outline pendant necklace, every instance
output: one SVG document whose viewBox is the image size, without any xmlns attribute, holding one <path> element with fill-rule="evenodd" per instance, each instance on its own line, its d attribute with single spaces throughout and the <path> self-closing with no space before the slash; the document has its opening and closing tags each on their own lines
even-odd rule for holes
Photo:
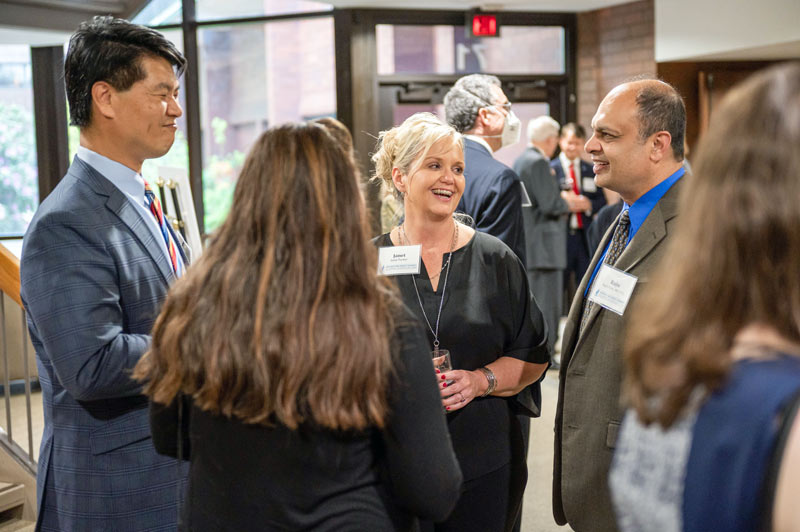
<svg viewBox="0 0 800 532">
<path fill-rule="evenodd" d="M 436 276 L 440 275 L 442 271 L 446 271 L 443 283 L 443 287 L 437 316 L 435 330 L 431 323 L 425 311 L 416 282 L 416 277 L 412 275 L 412 280 L 421 310 L 424 318 L 434 338 L 433 345 L 434 350 L 439 350 L 439 343 L 438 334 L 440 321 L 449 273 L 452 255 L 458 238 L 458 223 L 454 221 L 454 233 L 447 259 L 440 272 Z M 406 245 L 410 244 L 405 231 L 403 223 L 400 227 L 401 232 Z"/>
</svg>

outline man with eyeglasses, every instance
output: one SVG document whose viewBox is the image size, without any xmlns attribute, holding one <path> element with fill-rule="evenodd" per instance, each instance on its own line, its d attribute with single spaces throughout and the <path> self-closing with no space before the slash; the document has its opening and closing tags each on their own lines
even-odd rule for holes
<svg viewBox="0 0 800 532">
<path fill-rule="evenodd" d="M 459 78 L 444 98 L 446 121 L 464 135 L 465 188 L 457 210 L 472 217 L 476 229 L 499 238 L 525 263 L 526 259 L 522 204 L 523 187 L 517 174 L 510 168 L 493 157 L 495 151 L 519 141 L 521 124 L 511 109 L 511 104 L 502 90 L 500 80 L 493 75 L 474 74 Z M 520 392 L 513 402 L 518 415 L 514 416 L 519 422 L 521 438 L 512 451 L 512 490 L 524 490 L 527 480 L 527 467 L 526 462 L 531 418 L 540 415 L 541 390 L 539 381 Z M 509 509 L 506 523 L 514 523 L 514 531 L 520 530 L 522 497 L 518 497 L 521 505 Z"/>
<path fill-rule="evenodd" d="M 519 178 L 513 170 L 493 157 L 494 152 L 519 140 L 521 127 L 520 122 L 511 109 L 511 104 L 503 92 L 498 78 L 490 75 L 472 74 L 459 79 L 444 98 L 446 121 L 464 135 L 465 188 L 457 210 L 472 217 L 477 230 L 496 236 L 512 249 L 524 264 L 525 252 L 521 188 Z"/>
</svg>

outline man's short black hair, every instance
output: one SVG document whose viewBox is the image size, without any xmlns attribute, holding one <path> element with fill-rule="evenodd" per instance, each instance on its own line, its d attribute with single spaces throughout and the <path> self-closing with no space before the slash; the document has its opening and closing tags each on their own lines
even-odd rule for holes
<svg viewBox="0 0 800 532">
<path fill-rule="evenodd" d="M 110 16 L 98 16 L 81 24 L 71 38 L 65 62 L 65 80 L 72 125 L 83 127 L 88 126 L 91 120 L 92 86 L 99 81 L 105 81 L 117 90 L 124 91 L 147 76 L 140 61 L 146 56 L 159 57 L 168 61 L 176 70 L 176 75 L 181 76 L 187 61 L 174 45 L 160 33 L 152 29 Z"/>
</svg>

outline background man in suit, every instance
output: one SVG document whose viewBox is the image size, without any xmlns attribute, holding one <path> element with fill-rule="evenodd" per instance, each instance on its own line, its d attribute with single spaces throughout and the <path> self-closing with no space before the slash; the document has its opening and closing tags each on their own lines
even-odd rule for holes
<svg viewBox="0 0 800 532">
<path fill-rule="evenodd" d="M 591 203 L 590 208 L 570 215 L 567 222 L 568 231 L 567 244 L 567 266 L 565 271 L 564 286 L 569 298 L 574 295 L 575 287 L 583 276 L 588 266 L 591 257 L 586 238 L 586 230 L 591 222 L 593 213 L 597 212 L 606 202 L 604 194 L 596 185 L 591 165 L 580 158 L 586 136 L 584 128 L 577 123 L 568 123 L 562 126 L 559 142 L 560 152 L 559 157 L 550 163 L 555 172 L 561 191 L 572 191 L 576 194 L 587 196 Z"/>
<path fill-rule="evenodd" d="M 592 121 L 593 134 L 585 146 L 591 155 L 598 185 L 618 192 L 625 203 L 613 230 L 602 241 L 575 295 L 562 340 L 562 359 L 556 415 L 553 496 L 554 516 L 558 524 L 569 523 L 576 532 L 600 532 L 617 530 L 607 484 L 608 471 L 623 411 L 620 405 L 621 353 L 624 337 L 625 309 L 609 299 L 597 298 L 596 289 L 613 290 L 616 282 L 628 287 L 617 296 L 635 295 L 641 290 L 636 285 L 646 281 L 663 254 L 669 237 L 675 230 L 677 201 L 684 171 L 682 165 L 686 115 L 681 97 L 673 87 L 660 81 L 642 80 L 623 84 L 613 89 L 601 103 Z"/>
<path fill-rule="evenodd" d="M 549 330 L 548 344 L 552 354 L 558 333 L 558 326 L 563 306 L 563 271 L 566 266 L 567 232 L 565 220 L 569 212 L 581 212 L 591 209 L 590 200 L 571 191 L 560 192 L 558 184 L 554 178 L 554 172 L 549 163 L 558 145 L 559 123 L 549 116 L 541 116 L 529 121 L 527 132 L 530 145 L 513 164 L 531 202 L 523 205 L 523 217 L 525 232 L 527 273 L 532 291 L 543 313 Z M 553 366 L 557 368 L 557 363 L 553 359 Z"/>
<path fill-rule="evenodd" d="M 525 259 L 524 234 L 522 218 L 522 199 L 519 178 L 511 168 L 493 158 L 493 152 L 519 141 L 521 124 L 511 109 L 511 104 L 502 90 L 499 79 L 492 75 L 472 74 L 459 79 L 444 98 L 445 114 L 448 123 L 465 135 L 464 149 L 465 167 L 464 171 L 466 186 L 456 211 L 465 213 L 473 218 L 477 230 L 496 236 L 512 249 L 524 263 Z"/>
<path fill-rule="evenodd" d="M 189 263 L 176 233 L 172 232 L 140 173 L 144 159 L 163 156 L 173 144 L 177 118 L 183 113 L 178 102 L 178 77 L 186 64 L 178 49 L 158 32 L 111 17 L 98 17 L 81 25 L 71 39 L 65 65 L 65 78 L 72 122 L 80 127 L 80 148 L 66 175 L 40 206 L 25 236 L 21 264 L 21 291 L 28 314 L 28 327 L 36 352 L 44 405 L 45 424 L 37 478 L 38 517 L 37 530 L 111 530 L 118 531 L 175 530 L 180 483 L 185 476 L 185 466 L 155 453 L 150 437 L 147 402 L 129 373 L 150 345 L 149 333 L 170 284 Z"/>
<path fill-rule="evenodd" d="M 493 158 L 494 151 L 516 143 L 520 137 L 521 123 L 511 109 L 511 104 L 501 88 L 501 83 L 497 77 L 483 74 L 472 74 L 459 79 L 444 98 L 446 121 L 464 135 L 465 189 L 456 211 L 465 213 L 473 218 L 477 230 L 490 234 L 498 238 L 511 248 L 524 264 L 526 260 L 524 231 L 522 215 L 522 187 L 517 174 L 509 167 Z M 526 388 L 518 394 L 521 400 L 527 402 L 532 410 L 538 411 L 541 405 L 541 388 L 538 382 Z M 511 459 L 523 465 L 526 461 L 531 419 L 524 415 L 518 415 L 524 446 L 524 454 Z M 520 530 L 521 509 L 509 509 L 516 517 L 514 531 Z M 522 477 L 511 480 L 523 490 L 527 481 L 527 473 Z"/>
</svg>

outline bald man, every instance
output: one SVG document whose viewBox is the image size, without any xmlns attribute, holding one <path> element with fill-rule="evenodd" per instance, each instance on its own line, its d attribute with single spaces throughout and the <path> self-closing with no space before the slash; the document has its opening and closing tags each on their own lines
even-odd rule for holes
<svg viewBox="0 0 800 532">
<path fill-rule="evenodd" d="M 677 201 L 684 171 L 682 167 L 686 113 L 681 97 L 673 87 L 657 80 L 639 80 L 616 86 L 602 101 L 592 121 L 592 135 L 584 147 L 591 156 L 597 185 L 619 193 L 624 203 L 620 215 L 602 240 L 574 297 L 563 336 L 558 401 L 556 414 L 553 495 L 554 516 L 557 523 L 570 525 L 577 532 L 609 532 L 617 530 L 607 483 L 608 474 L 623 411 L 620 405 L 621 364 L 624 329 L 631 300 L 637 296 L 662 257 L 677 220 Z"/>
</svg>

